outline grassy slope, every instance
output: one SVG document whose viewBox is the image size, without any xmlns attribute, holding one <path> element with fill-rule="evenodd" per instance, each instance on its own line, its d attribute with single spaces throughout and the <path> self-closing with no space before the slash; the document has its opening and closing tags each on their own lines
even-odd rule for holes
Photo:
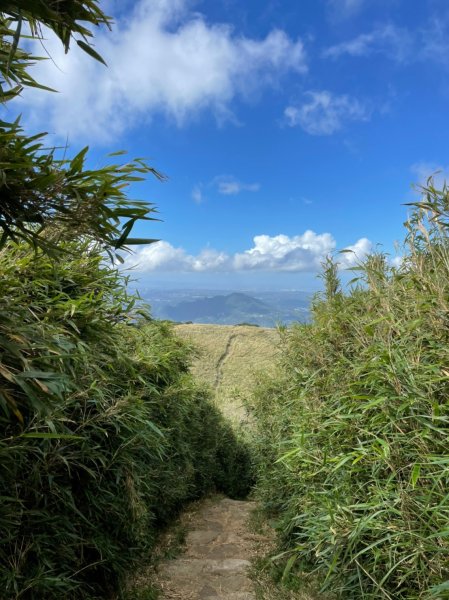
<svg viewBox="0 0 449 600">
<path fill-rule="evenodd" d="M 199 355 L 192 366 L 192 371 L 195 376 L 209 384 L 216 392 L 215 396 L 217 405 L 227 417 L 234 421 L 242 422 L 245 418 L 245 412 L 242 405 L 242 397 L 251 392 L 254 386 L 254 377 L 257 372 L 273 372 L 278 350 L 279 336 L 277 329 L 262 328 L 247 326 L 229 326 L 215 325 L 190 324 L 176 326 L 176 332 L 182 337 L 191 341 L 199 351 Z"/>
</svg>

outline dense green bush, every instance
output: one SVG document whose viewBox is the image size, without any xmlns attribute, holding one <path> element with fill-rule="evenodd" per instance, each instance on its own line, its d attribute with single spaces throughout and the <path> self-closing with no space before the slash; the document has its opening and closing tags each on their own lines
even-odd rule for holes
<svg viewBox="0 0 449 600">
<path fill-rule="evenodd" d="M 155 240 L 130 237 L 136 221 L 153 221 L 154 205 L 128 198 L 128 186 L 150 173 L 161 179 L 161 175 L 140 159 L 89 170 L 87 147 L 71 159 L 58 159 L 57 149 L 49 149 L 45 134 L 26 135 L 17 121 L 0 121 L 0 596 L 1 600 L 103 599 L 120 592 L 122 582 L 143 557 L 149 559 L 157 532 L 186 502 L 216 488 L 236 497 L 245 493 L 249 484 L 247 452 L 209 400 L 208 392 L 194 383 L 188 372 L 190 351 L 165 324 L 148 321 L 126 291 L 126 280 L 105 258 L 121 260 L 116 251 Z M 39 58 L 29 55 L 22 31 L 42 40 L 43 26 L 52 29 L 68 52 L 71 41 L 102 62 L 91 45 L 91 26 L 110 25 L 111 20 L 100 9 L 98 0 L 5 1 L 0 8 L 0 104 L 15 99 L 27 87 L 43 87 L 30 76 L 30 68 Z"/>
<path fill-rule="evenodd" d="M 368 257 L 360 268 L 360 279 L 345 296 L 340 290 L 336 266 L 329 261 L 324 272 L 326 293 L 313 302 L 313 323 L 296 326 L 284 333 L 284 351 L 278 377 L 261 385 L 254 400 L 259 456 L 259 493 L 267 508 L 277 515 L 285 580 L 296 581 L 319 576 L 325 589 L 342 599 L 400 599 L 449 598 L 449 241 L 447 230 L 449 195 L 447 188 L 438 193 L 430 184 L 423 201 L 408 220 L 404 259 L 400 267 L 390 267 L 387 258 L 379 253 Z"/>
<path fill-rule="evenodd" d="M 11 599 L 104 598 L 117 588 L 143 555 L 150 556 L 157 532 L 186 502 L 216 488 L 235 496 L 245 494 L 248 486 L 248 454 L 209 400 L 208 392 L 195 385 L 188 371 L 190 351 L 172 332 L 168 325 L 139 319 L 133 299 L 124 292 L 123 279 L 91 244 L 68 243 L 58 259 L 35 254 L 25 246 L 7 246 L 0 254 L 1 271 L 0 290 L 0 598 Z"/>
</svg>

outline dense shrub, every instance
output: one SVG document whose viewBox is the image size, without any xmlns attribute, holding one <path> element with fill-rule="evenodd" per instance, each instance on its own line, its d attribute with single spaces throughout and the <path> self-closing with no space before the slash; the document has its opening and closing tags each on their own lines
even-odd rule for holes
<svg viewBox="0 0 449 600">
<path fill-rule="evenodd" d="M 158 531 L 185 502 L 216 488 L 235 496 L 245 494 L 249 481 L 247 452 L 210 402 L 208 392 L 195 384 L 188 372 L 190 350 L 175 337 L 167 324 L 147 322 L 126 292 L 124 279 L 105 257 L 121 260 L 116 251 L 155 240 L 131 237 L 136 222 L 153 220 L 154 206 L 128 197 L 128 186 L 150 173 L 161 179 L 161 175 L 141 159 L 90 169 L 87 147 L 72 158 L 58 158 L 58 150 L 50 148 L 45 134 L 26 135 L 17 120 L 0 123 L 0 594 L 1 600 L 106 598 L 120 590 L 122 582 L 143 556 L 149 557 Z M 19 96 L 25 87 L 43 87 L 30 76 L 30 68 L 39 59 L 29 54 L 30 43 L 23 43 L 23 32 L 42 41 L 46 29 L 52 29 L 67 51 L 74 41 L 88 54 L 103 62 L 92 46 L 91 26 L 110 25 L 111 21 L 100 9 L 98 0 L 4 2 L 0 10 L 0 103 L 4 104 Z"/>
<path fill-rule="evenodd" d="M 278 377 L 260 386 L 254 401 L 260 464 L 259 493 L 267 508 L 277 514 L 281 545 L 280 554 L 285 562 L 284 580 L 298 581 L 319 576 L 325 589 L 342 599 L 400 599 L 449 598 L 449 443 L 449 240 L 447 234 L 448 189 L 438 192 L 430 186 L 423 201 L 407 223 L 406 254 L 401 267 L 392 268 L 381 253 L 368 257 L 360 269 L 360 279 L 348 294 L 341 293 L 335 264 L 327 263 L 324 275 L 327 291 L 313 303 L 313 322 L 284 332 L 284 351 Z"/>
<path fill-rule="evenodd" d="M 1 252 L 0 307 L 0 597 L 6 599 L 47 599 L 104 598 L 120 587 L 121 581 L 143 555 L 150 556 L 156 533 L 186 502 L 216 488 L 237 497 L 247 492 L 248 455 L 210 401 L 207 391 L 197 386 L 188 373 L 190 351 L 172 332 L 168 325 L 139 319 L 133 298 L 126 295 L 123 277 L 104 260 L 101 253 L 90 243 L 68 243 L 57 259 L 34 253 L 25 246 L 9 245 Z"/>
</svg>

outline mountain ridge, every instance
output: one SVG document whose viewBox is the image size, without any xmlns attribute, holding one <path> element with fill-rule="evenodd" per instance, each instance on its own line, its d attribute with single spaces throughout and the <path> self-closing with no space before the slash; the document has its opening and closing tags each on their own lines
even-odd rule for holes
<svg viewBox="0 0 449 600">
<path fill-rule="evenodd" d="M 243 322 L 266 327 L 274 327 L 278 322 L 288 323 L 307 320 L 308 315 L 307 304 L 305 300 L 299 299 L 295 302 L 289 302 L 294 308 L 278 306 L 271 303 L 242 292 L 232 292 L 228 294 L 216 295 L 183 300 L 175 304 L 168 304 L 160 309 L 159 318 L 166 318 L 173 321 L 212 324 L 233 325 Z"/>
</svg>

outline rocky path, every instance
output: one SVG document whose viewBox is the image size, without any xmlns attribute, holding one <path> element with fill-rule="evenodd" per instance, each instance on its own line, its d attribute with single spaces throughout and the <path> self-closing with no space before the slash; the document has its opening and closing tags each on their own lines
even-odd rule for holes
<svg viewBox="0 0 449 600">
<path fill-rule="evenodd" d="M 178 558 L 163 563 L 159 570 L 159 583 L 162 589 L 162 599 L 170 600 L 255 600 L 256 596 L 253 590 L 253 586 L 248 574 L 253 547 L 259 536 L 250 533 L 248 526 L 248 519 L 255 506 L 252 502 L 231 500 L 227 498 L 207 499 L 192 518 L 186 541 L 186 548 L 184 554 Z"/>
</svg>

